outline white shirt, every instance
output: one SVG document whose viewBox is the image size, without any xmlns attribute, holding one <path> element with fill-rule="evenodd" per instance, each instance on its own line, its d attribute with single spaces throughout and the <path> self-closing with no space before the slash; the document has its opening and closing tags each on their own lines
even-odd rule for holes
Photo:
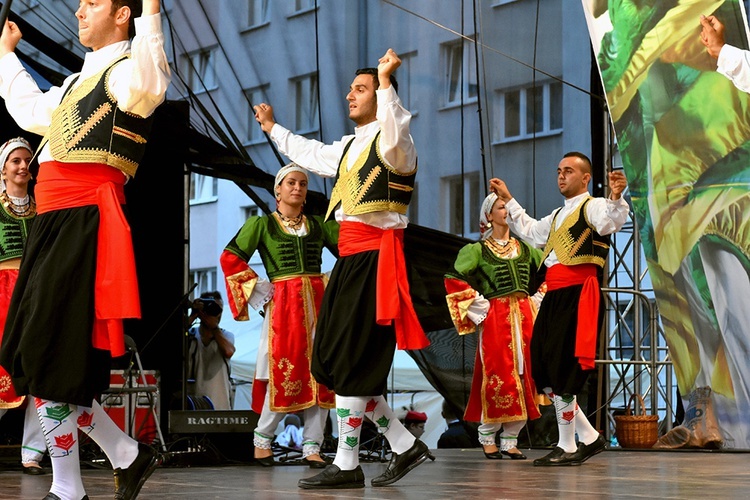
<svg viewBox="0 0 750 500">
<path fill-rule="evenodd" d="M 525 210 L 515 199 L 511 199 L 506 205 L 508 212 L 507 222 L 511 230 L 526 242 L 538 248 L 544 248 L 552 228 L 552 222 L 555 212 L 538 221 L 527 214 Z M 586 207 L 586 216 L 594 228 L 600 235 L 605 236 L 620 230 L 629 217 L 629 206 L 622 196 L 617 200 L 598 197 L 591 200 Z M 566 199 L 564 205 L 557 216 L 555 229 L 559 228 L 567 216 L 577 210 L 582 202 L 590 195 L 586 192 L 571 198 Z M 553 249 L 543 263 L 548 267 L 560 263 Z"/>
<path fill-rule="evenodd" d="M 717 63 L 717 72 L 729 78 L 739 90 L 746 92 L 750 92 L 750 51 L 740 49 L 730 45 L 725 44 L 720 51 Z"/>
<path fill-rule="evenodd" d="M 129 41 L 117 42 L 86 54 L 81 72 L 68 76 L 61 87 L 54 87 L 43 93 L 33 78 L 24 68 L 15 53 L 9 53 L 0 59 L 0 95 L 5 101 L 7 109 L 21 129 L 43 136 L 50 127 L 54 110 L 58 107 L 66 90 L 77 75 L 76 86 L 97 73 L 125 54 L 131 53 L 133 57 L 118 64 L 110 74 L 109 86 L 120 110 L 144 117 L 149 117 L 163 101 L 171 79 L 171 73 L 163 47 L 164 39 L 161 28 L 161 14 L 135 18 L 136 34 L 131 45 Z M 39 162 L 50 161 L 52 157 L 47 143 L 39 154 Z"/>
<path fill-rule="evenodd" d="M 348 161 L 347 168 L 351 168 L 360 154 L 370 143 L 375 135 L 380 131 L 379 148 L 385 162 L 400 173 L 411 173 L 417 166 L 417 154 L 409 129 L 411 115 L 402 105 L 392 86 L 385 89 L 376 91 L 377 103 L 376 121 L 355 128 L 354 135 L 348 135 L 329 145 L 297 135 L 277 123 L 273 127 L 269 135 L 281 153 L 302 167 L 323 177 L 335 177 L 346 145 L 353 137 L 353 141 L 348 153 Z M 408 218 L 395 212 L 381 211 L 358 215 L 346 215 L 340 206 L 334 214 L 337 221 L 353 221 L 362 222 L 383 229 L 398 229 L 407 227 Z"/>
</svg>

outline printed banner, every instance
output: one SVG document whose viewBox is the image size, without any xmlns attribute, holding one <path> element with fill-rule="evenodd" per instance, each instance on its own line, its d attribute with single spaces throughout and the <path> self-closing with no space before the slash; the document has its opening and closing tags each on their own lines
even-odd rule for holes
<svg viewBox="0 0 750 500">
<path fill-rule="evenodd" d="M 750 229 L 750 95 L 735 88 L 730 80 L 716 72 L 716 60 L 709 56 L 700 39 L 700 15 L 714 15 L 725 25 L 727 43 L 747 49 L 747 23 L 743 5 L 735 0 L 582 0 L 591 38 L 614 127 L 647 262 L 679 387 L 686 404 L 686 422 L 670 437 L 672 446 L 750 448 Z M 721 436 L 711 429 L 705 423 L 717 422 Z"/>
</svg>

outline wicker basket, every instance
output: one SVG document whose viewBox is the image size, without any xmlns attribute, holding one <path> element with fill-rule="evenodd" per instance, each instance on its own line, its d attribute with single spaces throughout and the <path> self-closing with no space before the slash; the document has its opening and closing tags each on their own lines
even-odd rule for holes
<svg viewBox="0 0 750 500">
<path fill-rule="evenodd" d="M 658 415 L 646 415 L 645 404 L 643 398 L 638 394 L 633 394 L 629 400 L 625 415 L 614 417 L 616 428 L 616 437 L 621 447 L 626 448 L 652 448 L 658 439 Z M 631 415 L 631 406 L 634 396 L 638 398 L 641 408 L 641 415 Z"/>
</svg>

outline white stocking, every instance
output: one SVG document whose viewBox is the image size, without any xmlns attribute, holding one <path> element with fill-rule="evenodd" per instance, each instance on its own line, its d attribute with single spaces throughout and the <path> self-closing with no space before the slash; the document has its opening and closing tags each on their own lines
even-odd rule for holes
<svg viewBox="0 0 750 500">
<path fill-rule="evenodd" d="M 334 461 L 334 465 L 338 466 L 341 470 L 354 470 L 359 464 L 359 451 L 361 431 L 364 420 L 366 403 L 369 398 L 361 397 L 349 397 L 336 395 L 336 408 L 339 432 L 337 452 Z"/>
<path fill-rule="evenodd" d="M 58 403 L 34 397 L 36 404 L 36 411 L 43 430 L 51 460 L 53 472 L 53 479 L 50 492 L 65 500 L 79 500 L 85 496 L 85 490 L 81 478 L 79 457 L 78 428 L 76 421 L 78 415 L 77 406 L 64 403 Z"/>
<path fill-rule="evenodd" d="M 128 468 L 138 455 L 138 443 L 117 426 L 98 402 L 94 401 L 91 408 L 78 406 L 78 425 L 80 430 L 88 435 L 102 450 L 106 455 L 114 468 Z"/>
<path fill-rule="evenodd" d="M 372 422 L 376 424 L 380 433 L 384 434 L 390 445 L 393 452 L 398 454 L 402 454 L 411 448 L 414 444 L 416 439 L 405 427 L 396 416 L 383 396 L 377 396 L 368 398 L 366 411 L 366 415 Z"/>
</svg>

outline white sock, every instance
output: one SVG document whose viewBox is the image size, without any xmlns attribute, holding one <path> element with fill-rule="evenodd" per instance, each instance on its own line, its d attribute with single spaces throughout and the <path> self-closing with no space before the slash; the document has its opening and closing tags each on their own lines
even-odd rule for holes
<svg viewBox="0 0 750 500">
<path fill-rule="evenodd" d="M 337 452 L 333 463 L 342 470 L 354 470 L 359 464 L 359 457 L 360 437 L 365 414 L 366 402 L 368 398 L 362 397 L 349 397 L 336 395 L 336 408 L 339 432 Z"/>
<path fill-rule="evenodd" d="M 577 447 L 575 439 L 575 412 L 577 408 L 576 397 L 571 395 L 560 396 L 555 394 L 553 400 L 552 398 L 555 407 L 558 427 L 559 437 L 557 446 L 561 448 L 568 453 L 572 453 L 576 451 Z"/>
<path fill-rule="evenodd" d="M 519 421 L 507 422 L 502 424 L 502 432 L 500 433 L 501 445 L 500 449 L 503 451 L 507 451 L 517 447 L 517 439 L 520 432 L 526 423 L 525 419 Z"/>
<path fill-rule="evenodd" d="M 576 406 L 575 429 L 579 440 L 585 444 L 588 445 L 594 442 L 600 435 L 598 431 L 593 427 L 584 413 L 577 404 Z"/>
<path fill-rule="evenodd" d="M 80 469 L 77 418 L 78 414 L 77 406 L 35 398 L 37 414 L 43 429 L 52 464 L 53 476 L 52 485 L 49 491 L 64 500 L 79 500 L 86 495 L 82 481 Z"/>
<path fill-rule="evenodd" d="M 106 455 L 114 468 L 128 468 L 138 455 L 138 442 L 131 438 L 120 429 L 103 409 L 98 402 L 94 401 L 91 408 L 78 406 L 78 419 L 79 429 L 93 439 Z"/>
<path fill-rule="evenodd" d="M 385 435 L 394 453 L 401 454 L 409 450 L 414 444 L 416 439 L 405 427 L 396 416 L 383 396 L 377 396 L 368 398 L 366 412 L 366 416 L 378 427 L 378 431 Z"/>
</svg>

